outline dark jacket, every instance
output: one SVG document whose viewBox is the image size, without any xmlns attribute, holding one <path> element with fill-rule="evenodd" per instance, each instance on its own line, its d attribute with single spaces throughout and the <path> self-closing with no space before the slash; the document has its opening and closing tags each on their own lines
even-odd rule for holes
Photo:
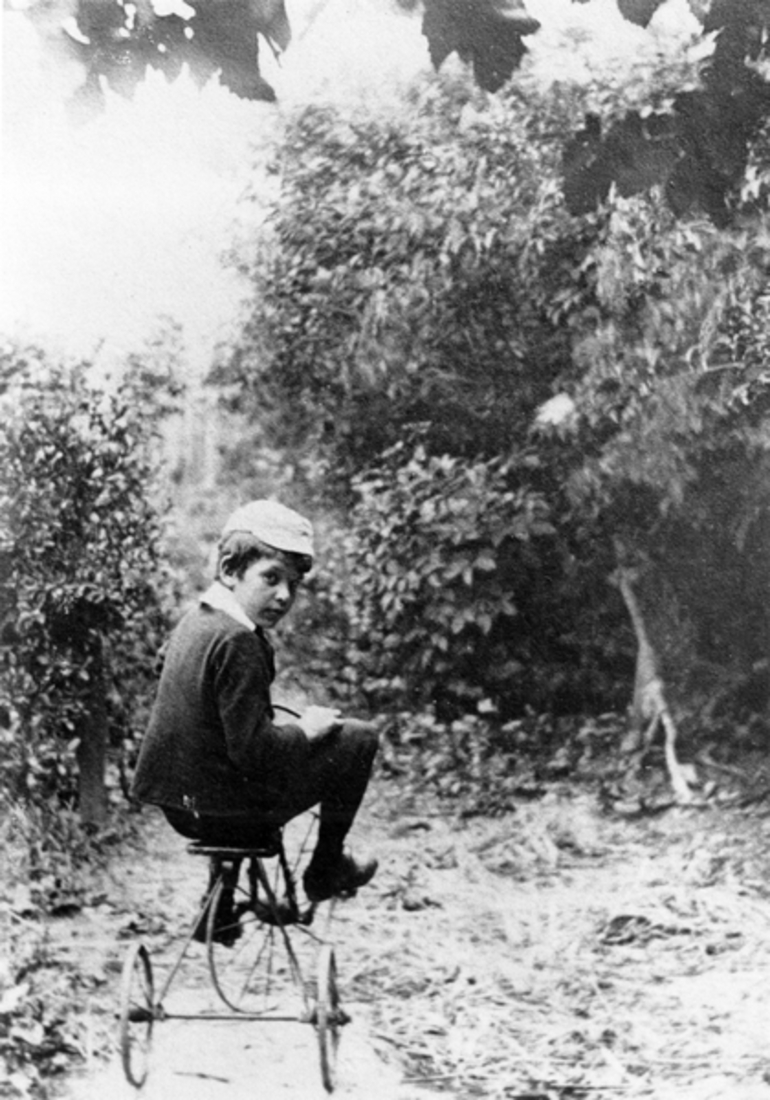
<svg viewBox="0 0 770 1100">
<path fill-rule="evenodd" d="M 259 809 L 267 790 L 281 785 L 292 775 L 293 763 L 304 757 L 308 741 L 299 726 L 274 726 L 269 687 L 275 675 L 271 645 L 260 629 L 249 630 L 223 611 L 201 604 L 187 612 L 171 636 L 147 733 L 142 744 L 131 793 L 140 801 L 212 815 L 238 814 Z"/>
</svg>

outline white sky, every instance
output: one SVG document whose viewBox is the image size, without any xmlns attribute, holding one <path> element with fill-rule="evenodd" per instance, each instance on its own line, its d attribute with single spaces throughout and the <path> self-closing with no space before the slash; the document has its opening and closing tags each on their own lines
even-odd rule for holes
<svg viewBox="0 0 770 1100">
<path fill-rule="evenodd" d="M 0 334 L 33 338 L 52 348 L 109 361 L 141 346 L 164 314 L 182 322 L 190 354 L 190 371 L 205 369 L 213 342 L 232 320 L 241 288 L 220 262 L 256 143 L 269 147 L 279 129 L 281 113 L 296 103 L 316 102 L 321 98 L 397 94 L 404 80 L 430 65 L 419 19 L 395 15 L 384 0 L 286 0 L 295 39 L 277 69 L 267 49 L 261 51 L 262 70 L 279 95 L 279 106 L 243 102 L 213 84 L 200 91 L 186 78 L 171 84 L 153 73 L 130 102 L 110 93 L 105 114 L 84 126 L 72 127 L 65 114 L 64 101 L 81 79 L 79 71 L 44 53 L 36 32 L 21 12 L 3 13 L 2 188 L 0 195 Z M 637 48 L 642 32 L 622 21 L 613 0 L 574 4 L 569 0 L 528 0 L 528 10 L 548 28 L 563 27 L 567 20 L 589 25 L 601 51 L 626 53 Z M 688 26 L 685 0 L 670 0 L 659 21 Z M 547 32 L 528 41 L 546 57 Z M 313 9 L 321 7 L 316 19 L 309 23 Z M 561 56 L 561 75 L 569 59 Z"/>
</svg>

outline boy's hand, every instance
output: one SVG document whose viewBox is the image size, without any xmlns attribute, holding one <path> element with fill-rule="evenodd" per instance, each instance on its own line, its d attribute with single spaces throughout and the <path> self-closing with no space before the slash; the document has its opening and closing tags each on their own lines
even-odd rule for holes
<svg viewBox="0 0 770 1100">
<path fill-rule="evenodd" d="M 319 739 L 339 728 L 343 720 L 339 709 L 313 705 L 305 709 L 298 723 L 309 740 Z"/>
</svg>

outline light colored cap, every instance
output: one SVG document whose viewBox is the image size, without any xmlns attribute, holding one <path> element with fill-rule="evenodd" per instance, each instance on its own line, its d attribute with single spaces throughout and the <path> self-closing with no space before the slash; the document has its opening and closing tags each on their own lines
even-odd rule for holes
<svg viewBox="0 0 770 1100">
<path fill-rule="evenodd" d="M 269 546 L 281 551 L 313 556 L 313 529 L 310 521 L 296 512 L 276 501 L 268 500 L 258 500 L 243 505 L 234 511 L 225 524 L 222 532 L 222 536 L 237 531 L 248 532 Z"/>
</svg>

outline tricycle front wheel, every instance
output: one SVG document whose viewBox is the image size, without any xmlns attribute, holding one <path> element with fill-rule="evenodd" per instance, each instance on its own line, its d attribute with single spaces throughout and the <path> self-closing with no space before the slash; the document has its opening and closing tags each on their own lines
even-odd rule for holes
<svg viewBox="0 0 770 1100">
<path fill-rule="evenodd" d="M 317 975 L 317 995 L 315 1015 L 315 1025 L 319 1046 L 322 1081 L 325 1089 L 330 1093 L 335 1089 L 337 1073 L 337 1058 L 341 1027 L 350 1020 L 341 1005 L 337 981 L 336 959 L 332 947 L 325 943 L 319 951 Z"/>
<path fill-rule="evenodd" d="M 221 911 L 223 895 L 227 889 L 221 878 L 214 889 L 209 908 L 206 939 L 209 970 L 213 985 L 221 1000 L 233 1011 L 246 1014 L 267 1015 L 279 1012 L 294 991 L 303 989 L 300 966 L 287 930 L 282 922 L 281 904 L 272 892 L 269 902 L 260 902 L 259 913 L 254 910 L 255 901 L 247 891 L 237 886 L 232 904 L 233 915 L 231 924 L 223 926 L 217 915 Z"/>
</svg>

